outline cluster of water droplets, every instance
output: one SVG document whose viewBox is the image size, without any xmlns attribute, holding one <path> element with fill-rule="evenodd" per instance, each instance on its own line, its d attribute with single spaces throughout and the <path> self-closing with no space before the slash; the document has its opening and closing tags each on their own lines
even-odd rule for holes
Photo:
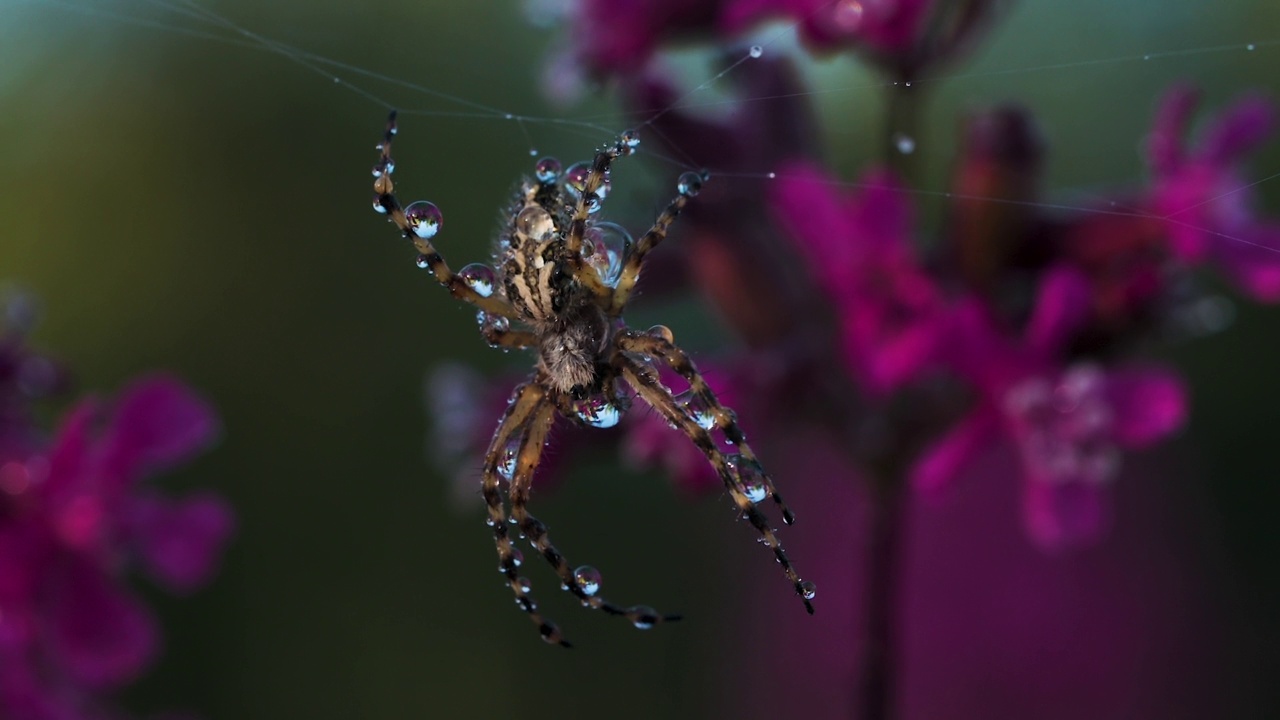
<svg viewBox="0 0 1280 720">
<path fill-rule="evenodd" d="M 1032 478 L 1056 484 L 1075 482 L 1101 484 L 1114 478 L 1119 471 L 1120 453 L 1114 438 L 1114 413 L 1106 393 L 1106 376 L 1097 364 L 1082 363 L 1069 367 L 1055 383 L 1044 377 L 1033 377 L 1014 386 L 1005 396 L 1005 410 L 1014 421 L 1019 438 L 1022 456 Z"/>
<path fill-rule="evenodd" d="M 482 334 L 499 334 L 507 332 L 510 328 L 510 321 L 506 317 L 481 310 L 477 312 L 476 318 L 478 327 Z"/>
</svg>

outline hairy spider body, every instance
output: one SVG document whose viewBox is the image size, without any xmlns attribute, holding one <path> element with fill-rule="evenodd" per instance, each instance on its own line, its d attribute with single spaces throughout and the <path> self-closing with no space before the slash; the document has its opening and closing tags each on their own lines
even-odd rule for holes
<svg viewBox="0 0 1280 720">
<path fill-rule="evenodd" d="M 734 413 L 719 402 L 686 353 L 674 344 L 671 331 L 661 325 L 643 333 L 627 327 L 621 317 L 647 253 L 663 241 L 672 222 L 707 177 L 691 172 L 680 176 L 676 195 L 642 238 L 633 244 L 624 229 L 595 217 L 608 191 L 611 162 L 634 151 L 639 139 L 631 130 L 597 153 L 592 163 L 580 163 L 561 173 L 559 163 L 550 157 L 537 162 L 535 178 L 522 181 L 507 211 L 494 253 L 494 268 L 473 263 L 455 274 L 430 242 L 443 223 L 436 206 L 422 200 L 402 208 L 393 193 L 391 145 L 397 128 L 395 112 L 390 115 L 374 174 L 374 209 L 386 215 L 419 250 L 418 262 L 456 297 L 475 306 L 482 336 L 494 347 L 535 349 L 538 357 L 533 375 L 515 389 L 483 460 L 481 487 L 503 574 L 521 609 L 528 613 L 547 642 L 568 646 L 557 626 L 542 617 L 530 593 L 530 582 L 516 572 L 523 559 L 509 537 L 508 525 L 513 523 L 584 606 L 627 618 L 639 629 L 678 619 L 645 606 L 619 607 L 599 596 L 599 573 L 590 566 L 573 567 L 550 542 L 546 527 L 526 509 L 533 476 L 556 415 L 596 428 L 614 426 L 632 402 L 627 387 L 697 446 L 720 476 L 737 509 L 772 552 L 810 614 L 815 585 L 799 578 L 758 503 L 771 496 L 788 525 L 795 519 L 747 443 Z M 688 390 L 675 394 L 662 383 L 654 363 L 664 363 L 688 384 Z M 508 482 L 509 522 L 502 492 L 504 480 Z"/>
</svg>

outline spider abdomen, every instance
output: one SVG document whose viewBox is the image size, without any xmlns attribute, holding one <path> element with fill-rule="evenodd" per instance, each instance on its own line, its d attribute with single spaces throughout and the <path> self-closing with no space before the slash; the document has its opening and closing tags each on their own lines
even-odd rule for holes
<svg viewBox="0 0 1280 720">
<path fill-rule="evenodd" d="M 546 373 L 552 386 L 562 392 L 572 394 L 590 391 L 595 388 L 597 377 L 596 369 L 610 344 L 610 326 L 603 310 L 593 304 L 577 306 L 572 313 L 548 325 L 540 335 L 539 352 L 539 364 Z"/>
</svg>

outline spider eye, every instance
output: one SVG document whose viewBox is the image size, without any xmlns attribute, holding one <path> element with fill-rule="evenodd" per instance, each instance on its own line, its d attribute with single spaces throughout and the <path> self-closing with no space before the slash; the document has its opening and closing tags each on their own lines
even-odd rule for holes
<svg viewBox="0 0 1280 720">
<path fill-rule="evenodd" d="M 436 205 L 428 201 L 415 201 L 405 208 L 405 216 L 414 234 L 419 238 L 428 239 L 434 237 L 442 226 L 442 214 Z"/>
</svg>

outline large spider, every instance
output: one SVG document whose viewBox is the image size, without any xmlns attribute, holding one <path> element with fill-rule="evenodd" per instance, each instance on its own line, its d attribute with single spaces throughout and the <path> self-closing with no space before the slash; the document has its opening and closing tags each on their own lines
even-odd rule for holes
<svg viewBox="0 0 1280 720">
<path fill-rule="evenodd" d="M 477 307 L 480 332 L 492 347 L 536 349 L 538 359 L 532 376 L 515 388 L 484 457 L 482 491 L 504 575 L 522 609 L 529 614 L 546 642 L 569 646 L 556 625 L 540 616 L 527 580 L 516 572 L 523 558 L 511 542 L 502 494 L 503 481 L 509 481 L 510 520 L 556 571 L 562 583 L 583 605 L 627 618 L 641 630 L 677 618 L 645 606 L 619 607 L 599 596 L 600 574 L 589 566 L 574 568 L 549 540 L 546 526 L 527 511 L 531 482 L 557 412 L 575 423 L 598 427 L 614 426 L 632 401 L 623 384 L 661 414 L 672 427 L 686 434 L 713 465 L 742 516 L 755 527 L 811 614 L 815 586 L 798 575 L 757 503 L 771 496 L 788 525 L 795 520 L 748 445 L 733 411 L 721 405 L 687 354 L 673 343 L 672 331 L 660 325 L 642 333 L 626 326 L 621 317 L 646 255 L 662 241 L 679 212 L 700 189 L 707 175 L 687 172 L 678 179 L 678 193 L 639 242 L 632 244 L 624 229 L 595 219 L 608 189 L 611 162 L 634 151 L 640 140 L 634 131 L 624 132 L 612 145 L 598 151 L 592 163 L 579 163 L 564 171 L 553 157 L 537 161 L 534 180 L 522 179 L 510 206 L 494 252 L 494 268 L 473 263 L 455 274 L 430 242 L 443 223 L 436 205 L 422 200 L 402 208 L 393 193 L 391 145 L 396 132 L 396 113 L 391 112 L 374 172 L 375 210 L 386 215 L 419 250 L 417 265 L 428 270 L 456 297 Z M 660 380 L 654 362 L 663 362 L 688 383 L 688 390 L 675 395 Z M 712 430 L 737 451 L 726 455 Z"/>
</svg>

